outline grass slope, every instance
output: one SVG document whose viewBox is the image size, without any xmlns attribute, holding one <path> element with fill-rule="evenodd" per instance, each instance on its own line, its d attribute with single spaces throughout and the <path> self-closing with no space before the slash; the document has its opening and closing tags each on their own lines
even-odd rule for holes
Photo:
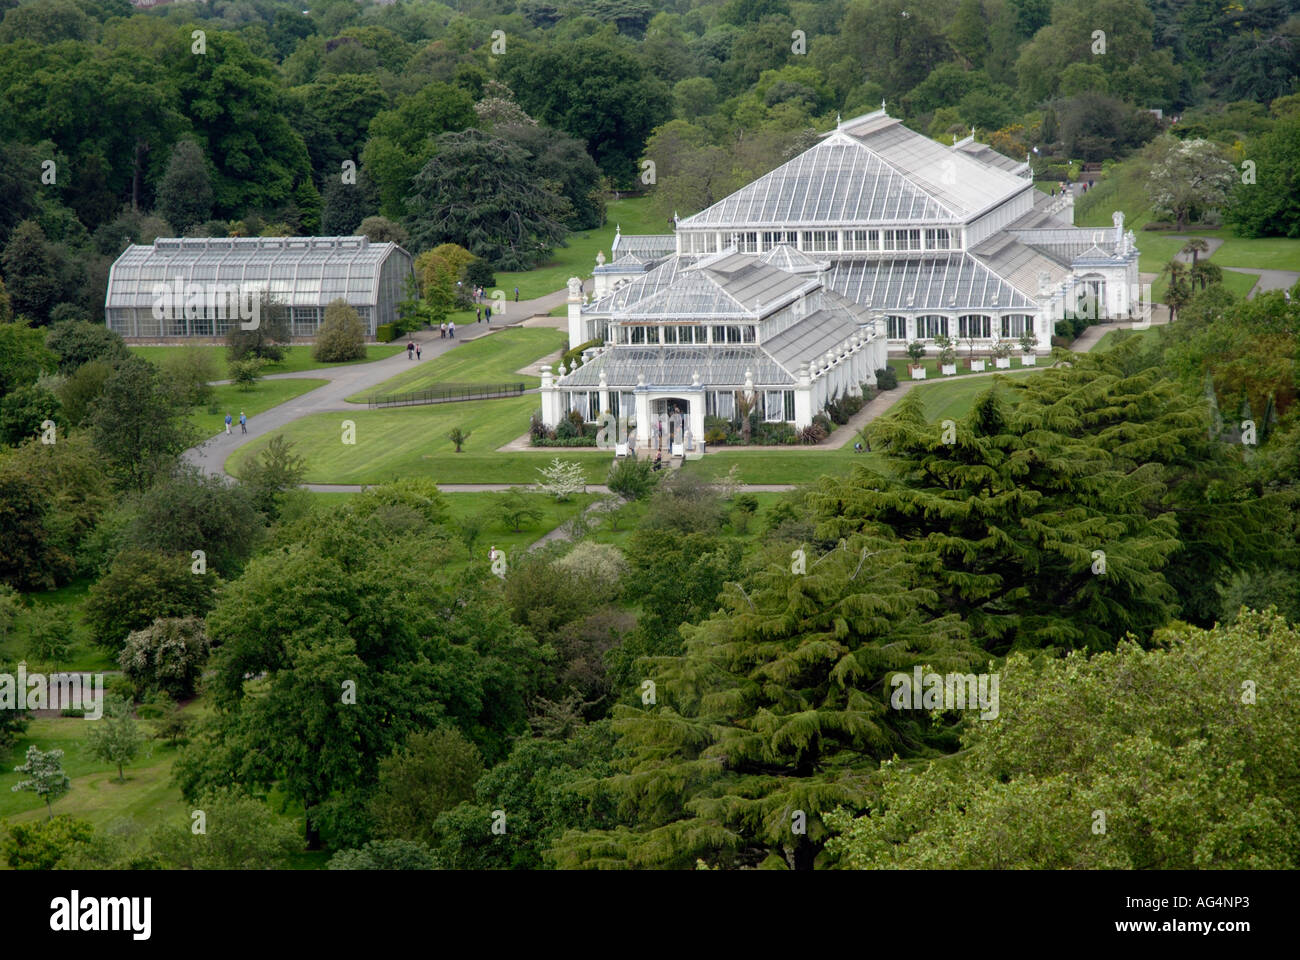
<svg viewBox="0 0 1300 960">
<path fill-rule="evenodd" d="M 297 445 L 295 451 L 307 461 L 307 483 L 374 484 L 405 476 L 424 476 L 440 483 L 534 483 L 539 479 L 538 468 L 548 465 L 554 456 L 586 463 L 589 482 L 603 482 L 611 458 L 608 452 L 567 448 L 544 449 L 511 453 L 496 453 L 497 448 L 526 433 L 529 415 L 539 405 L 536 395 L 515 398 L 462 402 L 415 407 L 314 414 L 289 424 L 280 432 Z M 269 435 L 241 448 L 227 461 L 226 469 L 238 477 L 242 464 L 259 454 L 269 440 Z M 455 426 L 472 434 L 459 455 L 446 434 Z M 356 444 L 342 444 L 342 420 L 350 419 L 356 423 Z"/>
<path fill-rule="evenodd" d="M 507 329 L 482 338 L 467 342 L 440 356 L 412 364 L 410 368 L 374 387 L 348 397 L 349 402 L 364 403 L 371 395 L 413 392 L 445 383 L 485 383 L 522 382 L 529 388 L 539 386 L 540 378 L 518 374 L 516 371 L 562 348 L 567 347 L 567 334 L 554 328 L 531 327 Z M 520 432 L 527 428 L 526 422 Z"/>
<path fill-rule="evenodd" d="M 232 384 L 214 386 L 212 403 L 218 408 L 218 413 L 209 413 L 210 404 L 199 405 L 191 409 L 188 419 L 204 439 L 224 432 L 224 418 L 227 412 L 233 417 L 232 431 L 239 433 L 238 419 L 242 410 L 251 421 L 255 416 L 329 382 L 322 379 L 305 379 L 294 378 L 279 380 L 262 380 L 255 384 L 251 390 L 242 390 L 239 386 Z"/>
<path fill-rule="evenodd" d="M 594 266 L 597 252 L 604 252 L 608 260 L 617 227 L 627 234 L 663 234 L 672 232 L 668 224 L 651 211 L 649 197 L 619 199 L 606 204 L 606 225 L 594 230 L 571 234 L 567 239 L 567 246 L 556 248 L 553 259 L 537 268 L 526 272 L 497 273 L 494 288 L 502 290 L 512 300 L 514 287 L 519 286 L 521 299 L 530 299 L 542 296 L 563 288 L 570 276 L 589 277 Z"/>
</svg>

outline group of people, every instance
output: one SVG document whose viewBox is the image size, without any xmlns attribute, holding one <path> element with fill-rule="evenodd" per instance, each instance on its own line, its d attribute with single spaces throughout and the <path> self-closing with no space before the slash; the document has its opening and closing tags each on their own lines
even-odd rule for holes
<svg viewBox="0 0 1300 960">
<path fill-rule="evenodd" d="M 476 312 L 477 322 L 483 322 L 486 314 L 486 320 L 490 325 L 492 313 L 490 305 L 484 307 L 477 307 Z"/>
<path fill-rule="evenodd" d="M 420 359 L 422 353 L 420 344 L 412 340 L 408 340 L 406 347 L 408 354 L 408 360 L 412 359 L 413 355 L 415 359 Z"/>
<path fill-rule="evenodd" d="M 242 410 L 239 416 L 239 421 L 242 433 L 247 435 L 247 416 Z M 227 413 L 225 417 L 225 430 L 227 435 L 232 435 L 232 428 L 233 418 L 231 414 Z"/>
<path fill-rule="evenodd" d="M 455 326 L 454 322 L 442 322 L 439 327 L 440 333 L 440 338 L 450 338 L 454 339 L 455 335 Z"/>
</svg>

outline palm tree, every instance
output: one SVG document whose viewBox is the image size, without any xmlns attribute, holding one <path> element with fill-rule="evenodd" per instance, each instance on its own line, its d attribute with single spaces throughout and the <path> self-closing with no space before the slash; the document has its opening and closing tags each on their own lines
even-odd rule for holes
<svg viewBox="0 0 1300 960">
<path fill-rule="evenodd" d="M 1205 290 L 1209 284 L 1222 282 L 1222 270 L 1217 264 L 1208 261 L 1201 263 L 1193 263 L 1190 272 L 1190 283 L 1193 287 L 1198 284 L 1201 290 Z"/>
<path fill-rule="evenodd" d="M 1187 304 L 1193 293 L 1188 277 L 1188 268 L 1180 261 L 1176 259 L 1170 261 L 1162 272 L 1162 276 L 1168 275 L 1169 281 L 1165 296 L 1165 301 L 1170 310 L 1170 318 L 1171 324 L 1176 318 L 1177 311 Z"/>
<path fill-rule="evenodd" d="M 1190 255 L 1193 268 L 1197 263 L 1199 254 L 1208 252 L 1209 248 L 1209 244 L 1204 238 L 1198 237 L 1190 237 L 1183 246 L 1180 252 L 1186 255 Z"/>
<path fill-rule="evenodd" d="M 750 416 L 757 406 L 757 395 L 748 395 L 743 391 L 735 391 L 735 411 L 740 420 L 740 426 L 744 443 L 749 444 L 751 433 L 751 425 Z"/>
</svg>

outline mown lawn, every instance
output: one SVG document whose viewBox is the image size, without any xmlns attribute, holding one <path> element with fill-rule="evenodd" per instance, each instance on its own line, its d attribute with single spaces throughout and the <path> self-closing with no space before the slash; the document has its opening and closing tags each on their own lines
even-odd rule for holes
<svg viewBox="0 0 1300 960">
<path fill-rule="evenodd" d="M 129 348 L 132 352 L 157 365 L 161 365 L 169 359 L 186 351 L 202 351 L 210 353 L 214 357 L 220 380 L 227 377 L 226 347 L 221 345 L 179 345 L 175 346 L 133 346 Z M 337 367 L 347 364 L 321 362 L 311 359 L 312 344 L 287 346 L 285 358 L 277 363 L 267 363 L 264 368 L 264 374 L 276 374 Z M 369 362 L 386 358 L 403 350 L 403 344 L 366 344 L 366 360 L 357 362 Z"/>
<path fill-rule="evenodd" d="M 1098 352 L 1110 350 L 1118 344 L 1132 338 L 1139 338 L 1145 341 L 1159 338 L 1164 330 L 1163 326 L 1151 327 L 1144 330 L 1130 330 L 1118 329 L 1107 332 L 1094 346 L 1092 352 Z"/>
<path fill-rule="evenodd" d="M 54 814 L 66 814 L 88 820 L 98 828 L 122 817 L 148 828 L 161 823 L 185 824 L 189 817 L 189 807 L 182 799 L 179 789 L 170 782 L 172 767 L 179 750 L 162 741 L 147 739 L 136 759 L 125 767 L 125 783 L 118 783 L 116 767 L 91 758 L 85 743 L 92 721 L 74 717 L 33 718 L 25 734 L 3 759 L 0 769 L 0 817 L 16 821 L 45 818 L 46 804 L 32 792 L 14 792 L 11 788 L 24 777 L 12 769 L 23 762 L 28 745 L 44 750 L 64 749 L 63 766 L 72 783 L 70 792 L 52 805 Z M 152 730 L 153 721 L 138 721 L 147 734 Z"/>
<path fill-rule="evenodd" d="M 54 606 L 64 608 L 72 622 L 71 649 L 68 656 L 55 663 L 44 662 L 33 655 L 28 649 L 31 614 L 27 608 L 20 612 L 13 626 L 0 641 L 0 660 L 14 663 L 25 660 L 31 673 L 40 670 L 98 671 L 119 669 L 119 665 L 105 649 L 94 644 L 89 630 L 83 622 L 81 612 L 91 581 L 86 579 L 57 589 L 26 594 L 22 597 L 29 607 Z"/>
<path fill-rule="evenodd" d="M 513 273 L 501 272 L 496 274 L 496 283 L 492 289 L 501 289 L 512 301 L 514 287 L 519 286 L 521 299 L 533 299 L 562 289 L 571 276 L 590 277 L 597 252 L 603 252 L 608 261 L 617 226 L 626 234 L 664 234 L 672 232 L 670 225 L 651 211 L 648 197 L 622 199 L 606 203 L 606 225 L 594 230 L 571 234 L 567 239 L 567 246 L 555 248 L 553 260 L 533 270 Z"/>
<path fill-rule="evenodd" d="M 322 379 L 290 379 L 258 381 L 250 390 L 245 390 L 234 384 L 226 384 L 212 387 L 213 395 L 209 404 L 200 405 L 191 409 L 188 419 L 205 439 L 225 431 L 224 417 L 228 412 L 232 417 L 232 432 L 239 433 L 239 416 L 242 410 L 247 415 L 251 424 L 255 416 L 329 382 Z M 211 412 L 214 405 L 217 412 Z"/>
<path fill-rule="evenodd" d="M 520 374 L 516 371 L 562 348 L 567 347 L 567 334 L 557 329 L 538 327 L 507 329 L 457 346 L 447 353 L 421 362 L 374 387 L 348 397 L 349 402 L 364 403 L 373 395 L 413 392 L 445 383 L 507 383 L 522 382 L 529 388 L 538 387 L 540 378 Z M 527 427 L 526 419 L 520 433 Z"/>
<path fill-rule="evenodd" d="M 278 431 L 296 444 L 295 452 L 307 461 L 306 483 L 379 484 L 398 477 L 423 476 L 440 483 L 534 483 L 539 479 L 538 468 L 548 465 L 553 457 L 584 463 L 590 483 L 603 482 L 612 458 L 609 452 L 588 449 L 554 448 L 497 454 L 496 449 L 526 432 L 529 415 L 539 405 L 536 395 L 511 398 L 401 408 L 320 413 L 297 420 Z M 226 463 L 226 469 L 237 476 L 248 458 L 257 456 L 269 440 L 269 435 L 238 449 Z M 446 435 L 455 426 L 471 433 L 459 455 Z M 356 423 L 355 444 L 342 444 L 342 424 L 345 419 Z"/>
</svg>

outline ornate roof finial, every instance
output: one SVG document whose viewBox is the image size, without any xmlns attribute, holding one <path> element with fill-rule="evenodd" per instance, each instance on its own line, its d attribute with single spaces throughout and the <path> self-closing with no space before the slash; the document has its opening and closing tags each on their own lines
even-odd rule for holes
<svg viewBox="0 0 1300 960">
<path fill-rule="evenodd" d="M 842 127 L 842 118 L 841 114 L 837 112 L 837 116 L 836 121 L 838 130 Z"/>
</svg>

